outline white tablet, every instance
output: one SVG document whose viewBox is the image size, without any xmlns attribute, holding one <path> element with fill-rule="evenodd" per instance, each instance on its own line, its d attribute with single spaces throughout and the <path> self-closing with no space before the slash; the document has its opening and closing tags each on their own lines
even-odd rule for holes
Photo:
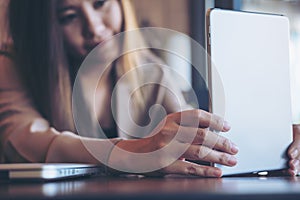
<svg viewBox="0 0 300 200">
<path fill-rule="evenodd" d="M 239 152 L 237 156 L 238 164 L 234 167 L 227 167 L 218 165 L 223 171 L 223 175 L 237 174 L 282 169 L 287 167 L 288 160 L 286 151 L 292 140 L 292 122 L 289 59 L 289 21 L 285 16 L 269 14 L 242 12 L 218 9 L 212 9 L 207 12 L 207 47 L 210 55 L 209 62 L 209 85 L 211 93 L 211 111 L 215 114 L 223 116 L 231 125 L 232 129 L 224 135 L 237 144 L 239 148 Z"/>
</svg>

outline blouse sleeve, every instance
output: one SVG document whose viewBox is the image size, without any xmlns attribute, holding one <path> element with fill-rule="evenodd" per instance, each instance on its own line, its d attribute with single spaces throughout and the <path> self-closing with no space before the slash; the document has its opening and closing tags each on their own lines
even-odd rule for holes
<svg viewBox="0 0 300 200">
<path fill-rule="evenodd" d="M 164 93 L 163 103 L 168 111 L 168 113 L 181 112 L 181 111 L 195 109 L 191 106 L 193 105 L 188 104 L 184 97 L 182 92 L 176 80 L 177 77 L 178 79 L 178 75 L 172 75 L 176 77 L 175 79 L 173 78 L 172 77 L 171 72 L 167 70 L 163 70 L 164 77 L 163 75 L 162 81 L 167 89 Z"/>
<path fill-rule="evenodd" d="M 112 147 L 120 139 L 104 140 L 80 137 L 74 133 L 68 132 L 58 132 L 54 127 L 50 127 L 48 122 L 40 114 L 34 107 L 32 100 L 22 83 L 12 60 L 6 56 L 0 55 L 0 158 L 0 162 L 12 163 L 19 162 L 69 162 L 92 163 L 100 164 L 104 162 L 108 157 Z"/>
</svg>

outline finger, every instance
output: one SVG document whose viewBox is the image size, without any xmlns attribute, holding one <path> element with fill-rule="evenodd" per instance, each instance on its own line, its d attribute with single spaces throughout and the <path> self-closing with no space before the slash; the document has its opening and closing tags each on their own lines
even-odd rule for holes
<svg viewBox="0 0 300 200">
<path fill-rule="evenodd" d="M 290 169 L 287 170 L 287 171 L 289 175 L 293 176 L 297 176 L 298 174 L 298 172 L 294 170 Z"/>
<path fill-rule="evenodd" d="M 292 159 L 294 160 L 290 160 L 289 163 L 290 169 L 296 171 L 300 171 L 300 161 L 296 159 Z"/>
<path fill-rule="evenodd" d="M 230 128 L 229 124 L 223 120 L 224 119 L 220 117 L 207 112 L 202 110 L 187 110 L 189 111 L 185 111 L 171 114 L 170 117 L 178 124 L 182 126 L 199 127 L 206 128 L 210 128 L 217 131 L 228 131 Z"/>
<path fill-rule="evenodd" d="M 290 147 L 288 151 L 288 154 L 289 158 L 294 159 L 300 158 L 300 152 L 298 146 L 300 146 L 300 145 L 299 145 L 295 142 L 293 142 Z"/>
<path fill-rule="evenodd" d="M 224 152 L 232 154 L 236 154 L 238 151 L 238 147 L 232 142 L 228 139 L 220 135 L 210 131 L 207 129 L 198 128 L 186 127 L 180 126 L 178 129 L 178 134 L 176 135 L 176 139 L 181 142 L 192 144 L 200 144 L 212 149 L 213 148 L 221 151 Z"/>
<path fill-rule="evenodd" d="M 163 172 L 169 174 L 175 174 L 188 175 L 192 175 L 204 177 L 221 177 L 222 175 L 222 171 L 219 169 L 215 167 L 208 166 L 204 166 L 189 162 L 181 160 L 178 160 L 174 162 L 174 163 L 167 167 L 163 169 Z"/>
<path fill-rule="evenodd" d="M 200 160 L 202 161 L 215 163 L 228 166 L 233 166 L 237 164 L 237 159 L 232 155 L 222 152 L 217 151 L 204 146 L 196 145 L 190 145 L 183 155 L 184 158 L 192 160 Z"/>
</svg>

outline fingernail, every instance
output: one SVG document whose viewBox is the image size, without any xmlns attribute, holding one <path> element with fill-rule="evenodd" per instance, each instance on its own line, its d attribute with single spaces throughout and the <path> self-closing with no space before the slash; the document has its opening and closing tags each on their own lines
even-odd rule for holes
<svg viewBox="0 0 300 200">
<path fill-rule="evenodd" d="M 296 158 L 297 157 L 299 152 L 298 149 L 295 149 L 291 154 L 292 159 L 293 158 Z"/>
<path fill-rule="evenodd" d="M 233 156 L 231 156 L 228 161 L 229 164 L 232 165 L 236 165 L 237 163 L 237 159 Z"/>
<path fill-rule="evenodd" d="M 237 144 L 236 146 L 233 142 L 231 145 L 231 152 L 236 154 L 236 152 L 237 154 L 239 150 L 237 146 Z"/>
<path fill-rule="evenodd" d="M 218 170 L 215 170 L 213 173 L 214 176 L 217 177 L 221 177 L 222 175 L 222 171 Z"/>
<path fill-rule="evenodd" d="M 230 130 L 231 127 L 227 121 L 224 121 L 223 124 L 223 130 L 226 131 Z"/>
<path fill-rule="evenodd" d="M 190 167 L 188 173 L 191 175 L 196 175 L 197 174 L 197 170 L 193 167 Z"/>
</svg>

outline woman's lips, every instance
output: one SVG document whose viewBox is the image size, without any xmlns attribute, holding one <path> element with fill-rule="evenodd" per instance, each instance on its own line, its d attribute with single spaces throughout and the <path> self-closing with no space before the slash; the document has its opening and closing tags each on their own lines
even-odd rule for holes
<svg viewBox="0 0 300 200">
<path fill-rule="evenodd" d="M 101 36 L 102 37 L 94 38 L 94 40 L 88 41 L 86 42 L 85 47 L 86 50 L 90 51 L 92 50 L 98 45 L 111 37 L 112 37 L 113 34 L 109 31 L 106 31 L 102 33 Z"/>
</svg>

